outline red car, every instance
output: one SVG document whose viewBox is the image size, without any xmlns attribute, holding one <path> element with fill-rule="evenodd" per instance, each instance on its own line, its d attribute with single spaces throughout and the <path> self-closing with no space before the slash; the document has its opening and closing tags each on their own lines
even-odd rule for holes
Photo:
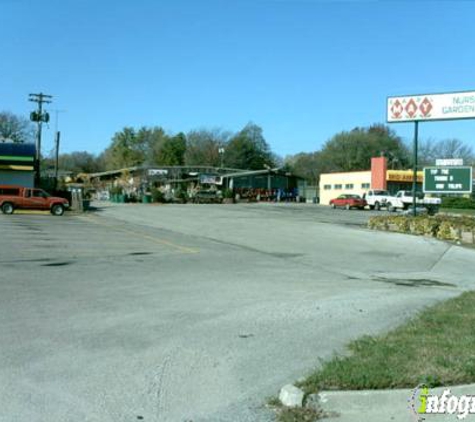
<svg viewBox="0 0 475 422">
<path fill-rule="evenodd" d="M 333 208 L 339 207 L 343 207 L 348 210 L 352 208 L 364 209 L 367 204 L 366 200 L 355 194 L 343 194 L 336 198 L 330 201 L 330 206 Z"/>
<path fill-rule="evenodd" d="M 53 197 L 41 189 L 27 188 L 19 186 L 10 186 L 0 185 L 0 208 L 4 214 L 12 214 L 15 209 L 24 209 L 49 210 L 53 215 L 58 216 L 63 215 L 65 209 L 69 207 L 69 203 L 65 198 Z"/>
</svg>

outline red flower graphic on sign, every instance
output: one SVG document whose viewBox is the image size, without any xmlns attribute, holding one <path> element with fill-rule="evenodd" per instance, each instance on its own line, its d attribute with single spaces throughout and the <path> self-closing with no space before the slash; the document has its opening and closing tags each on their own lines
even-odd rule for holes
<svg viewBox="0 0 475 422">
<path fill-rule="evenodd" d="M 405 108 L 407 114 L 410 118 L 414 117 L 418 109 L 416 102 L 411 98 L 409 102 L 407 104 Z"/>
<path fill-rule="evenodd" d="M 391 107 L 392 117 L 395 118 L 400 118 L 403 111 L 403 107 L 400 101 L 398 100 L 396 100 Z"/>
<path fill-rule="evenodd" d="M 427 117 L 433 107 L 431 102 L 426 96 L 420 105 L 420 107 L 419 107 L 421 112 L 424 117 Z"/>
</svg>

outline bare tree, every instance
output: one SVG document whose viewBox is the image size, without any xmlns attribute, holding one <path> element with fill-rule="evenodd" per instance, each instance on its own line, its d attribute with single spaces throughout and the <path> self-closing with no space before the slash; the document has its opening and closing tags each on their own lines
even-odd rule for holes
<svg viewBox="0 0 475 422">
<path fill-rule="evenodd" d="M 465 165 L 471 165 L 474 161 L 475 156 L 472 147 L 466 144 L 460 140 L 455 138 L 437 141 L 429 139 L 421 143 L 419 151 L 419 165 L 434 165 L 436 159 L 451 158 L 463 158 Z"/>
<path fill-rule="evenodd" d="M 187 146 L 185 156 L 185 163 L 188 165 L 208 165 L 217 167 L 220 166 L 221 158 L 219 151 L 220 147 L 226 149 L 226 145 L 229 139 L 230 134 L 219 129 L 214 129 L 210 130 L 206 129 L 200 129 L 198 130 L 193 130 L 187 134 Z"/>
<path fill-rule="evenodd" d="M 32 142 L 34 138 L 34 125 L 28 120 L 9 112 L 4 111 L 0 113 L 0 142 L 6 142 L 11 141 L 15 143 L 25 143 Z"/>
</svg>

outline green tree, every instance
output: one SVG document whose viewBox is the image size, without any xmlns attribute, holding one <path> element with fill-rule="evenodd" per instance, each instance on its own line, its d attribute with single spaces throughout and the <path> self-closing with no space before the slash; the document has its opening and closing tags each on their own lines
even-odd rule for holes
<svg viewBox="0 0 475 422">
<path fill-rule="evenodd" d="M 321 154 L 318 152 L 306 153 L 302 152 L 292 156 L 286 157 L 285 164 L 286 168 L 294 174 L 298 176 L 302 177 L 311 185 L 318 185 L 320 173 L 322 172 L 322 168 L 323 164 L 321 158 Z"/>
<path fill-rule="evenodd" d="M 147 148 L 144 142 L 144 138 L 139 138 L 135 130 L 130 127 L 126 127 L 120 132 L 118 132 L 113 136 L 111 145 L 106 150 L 104 154 L 104 158 L 107 170 L 111 170 L 130 167 L 142 164 L 145 160 L 147 155 Z"/>
<path fill-rule="evenodd" d="M 26 143 L 33 142 L 35 131 L 34 125 L 27 119 L 13 114 L 9 112 L 4 111 L 0 113 L 0 142 L 5 142 L 10 140 L 16 143 Z"/>
<path fill-rule="evenodd" d="M 151 127 L 153 128 L 141 127 L 137 132 L 136 136 L 137 140 L 137 144 L 140 148 L 144 156 L 145 163 L 153 165 L 159 163 L 160 152 L 166 142 L 169 138 L 164 129 L 160 127 Z"/>
<path fill-rule="evenodd" d="M 267 142 L 264 137 L 262 129 L 253 123 L 249 123 L 239 132 L 231 138 L 226 147 L 225 157 L 226 163 L 226 167 L 230 167 L 240 169 L 244 169 L 257 170 L 266 168 L 266 166 L 271 167 L 275 165 L 274 157 Z"/>
<path fill-rule="evenodd" d="M 342 132 L 336 135 L 325 143 L 320 153 L 323 172 L 350 171 L 357 171 L 370 169 L 371 163 L 371 158 L 378 156 L 386 156 L 388 159 L 388 164 L 389 168 L 406 168 L 409 164 L 409 153 L 407 148 L 399 136 L 396 135 L 394 131 L 383 125 L 375 125 L 368 128 L 356 128 L 349 132 Z"/>
<path fill-rule="evenodd" d="M 184 165 L 185 156 L 186 148 L 186 136 L 182 133 L 178 133 L 178 134 L 165 140 L 158 154 L 158 163 L 162 165 L 175 166 Z"/>
</svg>

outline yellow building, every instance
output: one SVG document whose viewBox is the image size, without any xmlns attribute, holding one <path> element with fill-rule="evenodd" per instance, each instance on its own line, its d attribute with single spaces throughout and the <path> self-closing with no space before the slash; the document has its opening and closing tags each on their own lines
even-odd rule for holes
<svg viewBox="0 0 475 422">
<path fill-rule="evenodd" d="M 320 182 L 319 186 L 320 190 L 320 203 L 323 204 L 328 205 L 331 199 L 337 198 L 341 194 L 347 193 L 356 194 L 361 196 L 371 188 L 371 171 L 360 171 L 358 172 L 330 173 L 320 175 Z"/>
<path fill-rule="evenodd" d="M 370 189 L 388 190 L 391 194 L 395 194 L 398 190 L 411 190 L 413 181 L 413 170 L 387 170 L 387 162 L 385 157 L 377 157 L 372 159 L 371 164 L 371 170 L 365 171 L 350 172 L 328 173 L 320 175 L 319 191 L 320 195 L 320 203 L 328 205 L 331 199 L 337 198 L 340 194 L 356 194 L 361 196 Z M 423 171 L 417 171 L 417 183 L 419 188 L 422 188 L 423 176 Z"/>
</svg>

